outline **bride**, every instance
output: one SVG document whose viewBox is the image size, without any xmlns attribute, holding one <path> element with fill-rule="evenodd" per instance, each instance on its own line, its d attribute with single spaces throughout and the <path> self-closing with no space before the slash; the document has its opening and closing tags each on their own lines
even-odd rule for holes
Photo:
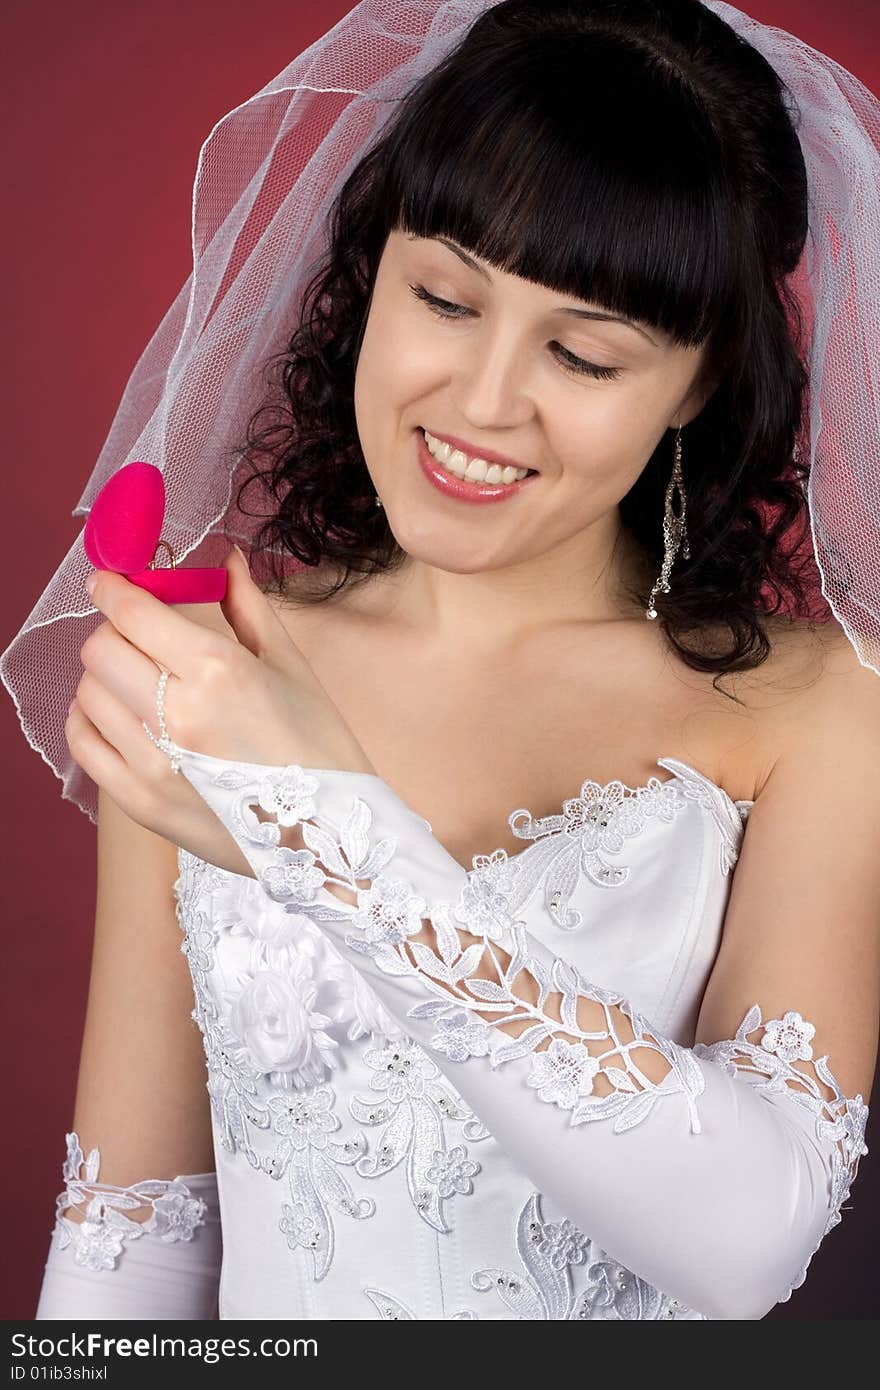
<svg viewBox="0 0 880 1390">
<path fill-rule="evenodd" d="M 279 359 L 274 404 L 251 415 L 239 455 L 254 468 L 235 499 L 243 515 L 258 488 L 273 502 L 249 544 L 255 576 L 233 551 L 223 603 L 172 606 L 105 570 L 90 597 L 104 619 L 81 647 L 83 674 L 64 730 L 74 760 L 98 789 L 99 886 L 92 982 L 73 1122 L 39 1316 L 207 1317 L 246 1318 L 762 1317 L 803 1282 L 811 1256 L 838 1219 L 862 1154 L 880 1016 L 876 823 L 880 816 L 879 685 L 835 615 L 813 613 L 803 443 L 810 383 L 793 280 L 808 238 L 808 180 L 802 147 L 775 68 L 725 22 L 726 5 L 509 1 L 474 7 L 468 30 L 398 104 L 386 130 L 348 174 L 331 213 L 328 251 Z"/>
</svg>

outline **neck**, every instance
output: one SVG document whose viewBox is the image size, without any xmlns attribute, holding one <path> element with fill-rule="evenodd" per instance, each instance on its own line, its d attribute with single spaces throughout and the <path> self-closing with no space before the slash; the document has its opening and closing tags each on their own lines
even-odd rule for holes
<svg viewBox="0 0 880 1390">
<path fill-rule="evenodd" d="M 503 649 L 554 627 L 645 620 L 645 607 L 628 594 L 628 588 L 641 586 L 647 594 L 656 577 L 656 568 L 613 514 L 609 528 L 592 532 L 588 542 L 582 533 L 541 556 L 516 565 L 470 573 L 451 572 L 409 556 L 393 574 L 378 577 L 375 593 L 382 615 L 408 631 L 416 632 L 428 642 L 485 651 Z"/>
</svg>

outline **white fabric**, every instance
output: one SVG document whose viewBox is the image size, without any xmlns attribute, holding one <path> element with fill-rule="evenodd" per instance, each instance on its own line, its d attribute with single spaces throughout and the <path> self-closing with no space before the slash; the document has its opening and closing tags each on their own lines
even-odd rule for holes
<svg viewBox="0 0 880 1390">
<path fill-rule="evenodd" d="M 220 1215 L 216 1176 L 213 1171 L 161 1180 L 151 1178 L 126 1187 L 99 1182 L 100 1153 L 94 1148 L 84 1157 L 75 1131 L 67 1135 L 67 1155 L 63 1169 L 65 1185 L 56 1200 L 56 1215 L 35 1320 L 201 1320 L 215 1318 L 222 1254 Z M 84 1218 L 79 1222 L 67 1214 L 74 1209 Z M 144 1205 L 153 1209 L 144 1216 Z M 140 1216 L 126 1215 L 140 1209 Z"/>
<path fill-rule="evenodd" d="M 522 810 L 509 823 L 528 842 L 518 855 L 477 856 L 468 875 L 386 783 L 374 775 L 226 762 L 174 746 L 184 774 L 232 833 L 258 878 L 221 871 L 181 849 L 175 891 L 207 1054 L 224 1237 L 220 1318 L 760 1318 L 802 1282 L 810 1257 L 838 1216 L 862 1152 L 867 1106 L 836 1091 L 834 1104 L 810 1095 L 789 1061 L 811 1028 L 797 1013 L 763 1024 L 757 1006 L 731 1041 L 692 1046 L 700 1002 L 714 960 L 749 802 L 735 803 L 701 772 L 668 757 L 657 762 L 671 774 L 635 789 L 587 782 L 557 817 L 536 823 Z M 575 1013 L 563 1011 L 568 1039 L 532 1055 L 455 1001 L 437 979 L 461 957 L 457 923 L 489 944 L 516 948 L 531 976 L 589 1001 L 622 1002 L 642 1047 L 653 1047 L 671 1063 L 664 1082 L 641 1084 L 623 1046 L 609 1097 L 591 1096 L 586 1048 L 571 1038 Z M 430 916 L 442 958 L 422 947 L 418 968 L 404 963 L 403 940 Z M 358 881 L 359 906 L 347 906 L 324 884 Z M 301 823 L 307 850 L 278 847 L 285 827 Z M 257 819 L 256 803 L 278 820 Z"/>
</svg>

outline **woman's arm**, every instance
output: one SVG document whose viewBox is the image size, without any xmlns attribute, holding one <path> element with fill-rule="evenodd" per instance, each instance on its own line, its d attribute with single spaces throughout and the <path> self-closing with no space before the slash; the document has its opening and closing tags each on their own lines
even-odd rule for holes
<svg viewBox="0 0 880 1390">
<path fill-rule="evenodd" d="M 97 910 L 90 987 L 72 1130 L 68 1135 L 55 1221 L 36 1319 L 86 1318 L 202 1319 L 214 1316 L 221 1260 L 220 1226 L 202 1036 L 192 1018 L 192 985 L 175 911 L 173 887 L 177 874 L 177 847 L 132 822 L 101 790 L 99 794 Z"/>
<path fill-rule="evenodd" d="M 291 911 L 308 915 L 370 983 L 391 1013 L 430 1054 L 520 1168 L 605 1250 L 648 1282 L 713 1318 L 760 1318 L 802 1281 L 810 1257 L 838 1218 L 861 1157 L 880 1012 L 880 872 L 873 834 L 880 815 L 880 684 L 861 668 L 831 685 L 848 710 L 845 730 L 828 699 L 817 699 L 814 725 L 803 729 L 802 751 L 780 759 L 751 814 L 732 889 L 721 951 L 707 989 L 694 1048 L 677 1045 L 621 995 L 599 987 L 510 918 L 488 875 L 465 871 L 384 781 L 370 774 L 232 763 L 178 748 L 183 772 L 235 838 L 267 895 Z"/>
</svg>

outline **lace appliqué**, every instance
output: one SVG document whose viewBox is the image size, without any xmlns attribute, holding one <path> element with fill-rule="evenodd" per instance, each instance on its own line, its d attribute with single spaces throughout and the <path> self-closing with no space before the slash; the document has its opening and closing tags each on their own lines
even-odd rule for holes
<svg viewBox="0 0 880 1390">
<path fill-rule="evenodd" d="M 663 781 L 654 775 L 645 786 L 630 788 L 617 779 L 603 785 L 589 778 L 583 782 L 579 795 L 564 802 L 561 813 L 534 819 L 526 808 L 513 811 L 508 822 L 514 836 L 534 842 L 527 855 L 479 857 L 481 868 L 501 863 L 498 887 L 507 894 L 511 912 L 517 910 L 539 882 L 543 882 L 544 905 L 549 915 L 562 930 L 573 931 L 582 926 L 583 914 L 567 908 L 569 900 L 581 874 L 601 888 L 619 888 L 630 877 L 630 866 L 608 861 L 607 856 L 620 854 L 627 840 L 637 836 L 652 818 L 670 822 L 687 804 L 677 780 Z"/>
<path fill-rule="evenodd" d="M 568 1219 L 555 1223 L 543 1219 L 540 1192 L 531 1194 L 517 1216 L 515 1240 L 522 1267 L 514 1272 L 497 1265 L 473 1271 L 470 1281 L 474 1291 L 496 1295 L 516 1320 L 705 1320 L 704 1316 L 657 1289 L 611 1259 Z M 372 1286 L 363 1289 L 384 1320 L 417 1320 L 417 1315 L 398 1297 Z M 479 1314 L 468 1308 L 449 1315 L 446 1320 L 479 1320 Z M 582 1270 L 576 1289 L 573 1272 Z"/>
<path fill-rule="evenodd" d="M 76 1131 L 66 1134 L 67 1153 L 62 1172 L 66 1185 L 56 1200 L 56 1222 L 61 1250 L 71 1245 L 75 1263 L 95 1271 L 115 1268 L 125 1242 L 151 1233 L 166 1243 L 192 1239 L 195 1229 L 204 1223 L 208 1205 L 200 1198 L 194 1197 L 188 1186 L 178 1177 L 171 1180 L 145 1180 L 127 1187 L 98 1183 L 100 1155 L 96 1147 L 84 1158 Z M 141 1222 L 124 1214 L 146 1205 L 153 1207 L 150 1216 Z M 79 1223 L 62 1214 L 69 1208 L 75 1208 L 85 1216 Z"/>
<path fill-rule="evenodd" d="M 616 1133 L 645 1120 L 660 1096 L 678 1092 L 687 1099 L 693 1133 L 701 1130 L 695 1102 L 706 1082 L 690 1051 L 650 1031 L 647 1021 L 620 995 L 590 984 L 566 961 L 554 957 L 550 971 L 529 954 L 525 925 L 509 915 L 504 895 L 495 893 L 490 878 L 471 870 L 455 904 L 438 902 L 431 918 L 438 949 L 407 939 L 420 934 L 429 906 L 407 882 L 381 873 L 397 852 L 394 835 L 370 845 L 371 808 L 357 796 L 339 833 L 308 820 L 319 779 L 295 766 L 261 780 L 258 804 L 276 813 L 283 807 L 282 824 L 300 824 L 306 851 L 278 846 L 279 824 L 245 820 L 244 804 L 255 796 L 252 789 L 241 794 L 234 817 L 244 838 L 268 848 L 258 877 L 269 896 L 318 921 L 347 921 L 346 944 L 354 951 L 371 956 L 384 974 L 417 976 L 428 991 L 440 997 L 409 1008 L 408 1017 L 434 1020 L 435 1030 L 428 1046 L 455 1061 L 488 1055 L 492 1067 L 534 1053 L 529 1080 L 541 1100 L 571 1111 L 571 1124 L 613 1117 Z M 664 1055 L 670 1069 L 659 1084 L 648 1079 L 638 1066 L 632 1054 L 647 1047 Z M 605 1025 L 584 1031 L 576 1019 L 579 998 L 601 1006 Z M 516 978 L 523 970 L 538 987 L 535 1003 L 516 992 Z M 324 886 L 332 881 L 356 896 L 356 906 L 345 906 Z M 544 1011 L 551 986 L 561 995 L 561 1022 Z M 594 1095 L 593 1079 L 600 1070 L 614 1088 L 611 1095 Z M 621 1038 L 612 1010 L 616 1006 L 629 1021 L 632 1039 Z M 497 1025 L 516 1021 L 528 1025 L 515 1040 L 497 1030 Z M 242 785 L 241 773 L 222 774 L 223 786 Z M 478 940 L 463 948 L 458 925 Z M 502 965 L 497 948 L 503 942 L 508 964 Z M 487 1011 L 498 1016 L 491 1024 L 480 1016 Z M 586 1045 L 609 1043 L 596 1054 Z M 557 1035 L 563 1031 L 577 1039 L 572 1043 Z M 477 976 L 487 966 L 494 979 Z"/>
<path fill-rule="evenodd" d="M 561 813 L 535 819 L 524 807 L 513 812 L 507 820 L 513 835 L 531 842 L 525 851 L 509 856 L 504 849 L 473 857 L 473 867 L 490 880 L 495 891 L 504 895 L 509 913 L 515 914 L 540 883 L 546 913 L 562 931 L 575 931 L 583 925 L 583 914 L 568 903 L 582 875 L 601 888 L 617 889 L 630 879 L 630 866 L 607 860 L 623 852 L 627 841 L 639 835 L 652 820 L 670 823 L 693 801 L 711 814 L 720 833 L 719 867 L 722 874 L 727 875 L 737 862 L 749 802 L 732 802 L 726 792 L 687 764 L 668 758 L 657 762 L 675 773 L 672 779 L 662 780 L 653 775 L 642 786 L 632 787 L 616 779 L 604 784 L 586 778 L 578 796 L 564 801 Z"/>
<path fill-rule="evenodd" d="M 203 903 L 204 894 L 213 894 L 223 881 L 219 870 L 181 849 L 178 858 L 181 873 L 174 886 L 178 921 L 183 933 L 181 948 L 189 963 L 196 1003 L 192 1015 L 201 1030 L 208 1073 L 207 1086 L 221 1146 L 231 1153 L 242 1153 L 251 1167 L 278 1181 L 286 1178 L 291 1200 L 282 1204 L 279 1226 L 291 1249 L 301 1247 L 311 1254 L 315 1281 L 324 1277 L 331 1264 L 335 1247 L 334 1208 L 359 1220 L 373 1215 L 377 1206 L 371 1198 L 358 1198 L 339 1169 L 353 1165 L 366 1152 L 367 1142 L 361 1131 L 342 1143 L 330 1138 L 343 1124 L 334 1112 L 335 1092 L 326 1084 L 300 1089 L 267 1086 L 264 1075 L 252 1059 L 245 1044 L 233 1034 L 214 997 L 208 980 L 215 967 L 216 938 Z"/>
<path fill-rule="evenodd" d="M 236 793 L 224 819 L 239 843 L 247 843 L 258 880 L 270 898 L 318 922 L 346 923 L 345 942 L 350 950 L 370 957 L 378 970 L 390 976 L 418 978 L 421 993 L 437 996 L 409 1007 L 406 1016 L 433 1024 L 427 1047 L 457 1062 L 485 1056 L 493 1069 L 515 1059 L 531 1058 L 527 1082 L 541 1100 L 570 1112 L 570 1125 L 610 1118 L 617 1134 L 646 1120 L 662 1095 L 681 1094 L 686 1101 L 692 1133 L 702 1131 L 696 1102 L 707 1081 L 698 1059 L 724 1060 L 732 1076 L 757 1061 L 768 1082 L 758 1089 L 782 1090 L 817 1113 L 817 1135 L 836 1141 L 826 1233 L 836 1224 L 863 1146 L 867 1109 L 861 1096 L 846 1100 L 822 1057 L 814 1066 L 834 1096 L 824 1101 L 816 1083 L 790 1064 L 798 1056 L 811 1059 L 813 1027 L 792 1011 L 766 1024 L 763 1045 L 749 1044 L 745 1037 L 762 1024 L 757 1003 L 749 1009 L 734 1039 L 688 1049 L 652 1030 L 647 1020 L 622 996 L 590 983 L 568 961 L 531 952 L 525 924 L 511 916 L 507 895 L 479 868 L 467 873 L 457 901 L 438 901 L 429 906 L 408 881 L 383 873 L 398 851 L 393 834 L 371 844 L 372 808 L 355 795 L 340 828 L 315 812 L 320 779 L 294 764 L 257 778 L 233 766 L 212 777 L 213 784 Z M 646 1076 L 632 1055 L 646 1049 L 662 1054 L 669 1068 L 659 1083 Z M 280 847 L 280 826 L 299 826 L 305 849 Z M 255 801 L 276 820 L 260 823 L 251 809 Z M 559 1001 L 558 1017 L 544 1009 L 552 990 Z M 583 1000 L 587 1019 L 594 1027 L 582 1027 L 578 1009 Z M 516 1037 L 507 1031 L 513 1021 L 524 1026 Z M 599 1074 L 611 1092 L 596 1093 Z M 326 885 L 344 889 L 344 899 Z"/>
<path fill-rule="evenodd" d="M 511 857 L 503 849 L 473 858 L 473 871 L 487 876 L 496 893 L 504 896 L 510 914 L 515 913 L 543 879 L 545 910 L 560 929 L 573 932 L 583 924 L 583 914 L 567 907 L 581 874 L 600 887 L 617 888 L 629 879 L 630 866 L 608 862 L 606 855 L 616 855 L 654 819 L 669 823 L 692 802 L 709 811 L 720 832 L 720 872 L 728 874 L 737 861 L 745 821 L 753 802 L 733 802 L 725 791 L 696 769 L 674 758 L 659 758 L 657 763 L 673 772 L 671 780 L 652 776 L 641 786 L 631 788 L 617 778 L 604 785 L 586 778 L 578 796 L 564 801 L 561 814 L 535 819 L 525 807 L 514 811 L 507 819 L 513 834 L 532 843 Z M 280 845 L 280 828 L 310 822 L 316 834 L 326 819 L 316 813 L 314 797 L 320 788 L 320 779 L 295 763 L 256 777 L 232 765 L 210 775 L 212 785 L 234 794 L 225 810 L 227 827 L 239 843 L 243 839 L 256 848 Z M 277 873 L 282 883 L 296 869 L 295 850 L 278 851 Z M 274 821 L 258 821 L 250 803 L 275 817 Z M 271 886 L 271 878 L 263 883 L 271 895 Z M 194 756 L 189 750 L 179 750 L 184 756 Z"/>
<path fill-rule="evenodd" d="M 408 1017 L 433 1020 L 430 1047 L 455 1062 L 486 1056 L 492 1067 L 532 1055 L 527 1082 L 541 1100 L 571 1112 L 571 1125 L 612 1118 L 614 1133 L 626 1130 L 646 1119 L 661 1096 L 678 1093 L 686 1099 L 692 1133 L 702 1130 L 696 1100 L 706 1086 L 698 1058 L 729 1060 L 732 1073 L 758 1058 L 770 1090 L 796 1083 L 792 1095 L 818 1112 L 817 1133 L 838 1141 L 828 1229 L 835 1225 L 862 1151 L 867 1109 L 861 1097 L 845 1100 L 823 1057 L 814 1064 L 818 1075 L 834 1091 L 833 1101 L 823 1101 L 816 1082 L 790 1066 L 795 1056 L 810 1057 L 813 1028 L 794 1013 L 767 1023 L 762 1047 L 747 1044 L 745 1035 L 762 1025 L 759 1007 L 751 1006 L 734 1040 L 688 1049 L 655 1031 L 625 997 L 589 983 L 571 963 L 554 956 L 549 967 L 529 952 L 525 924 L 511 917 L 504 893 L 495 892 L 491 876 L 471 870 L 456 903 L 440 901 L 430 909 L 435 947 L 410 939 L 421 935 L 430 908 L 407 881 L 382 874 L 396 853 L 395 836 L 370 844 L 371 808 L 356 795 L 340 830 L 308 821 L 319 780 L 297 767 L 284 769 L 283 781 L 269 776 L 260 783 L 260 805 L 275 812 L 283 801 L 286 824 L 300 824 L 305 850 L 275 848 L 258 877 L 269 895 L 317 920 L 346 921 L 345 943 L 354 951 L 370 956 L 380 970 L 391 976 L 414 975 L 434 998 L 410 1007 Z M 646 1048 L 661 1054 L 670 1068 L 659 1083 L 646 1076 L 632 1055 Z M 580 1000 L 601 1011 L 594 1028 L 582 1028 L 577 1014 Z M 263 845 L 278 845 L 279 824 L 260 823 L 257 837 Z M 334 882 L 354 896 L 355 905 L 345 905 L 326 890 Z M 560 996 L 558 1020 L 543 1008 L 552 990 Z M 533 1002 L 518 983 L 521 971 L 538 991 Z M 610 1094 L 596 1095 L 595 1080 L 600 1073 L 611 1088 Z M 513 1021 L 525 1025 L 516 1038 L 506 1031 Z M 627 1021 L 631 1037 L 622 1036 L 621 1018 Z M 252 789 L 240 798 L 240 805 L 254 796 Z M 465 946 L 462 931 L 475 940 Z"/>
<path fill-rule="evenodd" d="M 741 1071 L 765 1076 L 767 1080 L 753 1084 L 758 1091 L 785 1092 L 815 1115 L 817 1138 L 834 1141 L 830 1159 L 829 1216 L 822 1235 L 797 1280 L 780 1301 L 784 1303 L 805 1280 L 810 1261 L 824 1238 L 841 1220 L 841 1206 L 848 1197 L 857 1173 L 860 1158 L 869 1152 L 864 1140 L 869 1109 L 860 1094 L 846 1099 L 829 1067 L 827 1055 L 813 1060 L 812 1041 L 816 1028 L 795 1011 L 787 1011 L 783 1018 L 762 1023 L 760 1007 L 755 1003 L 744 1017 L 733 1040 L 723 1040 L 709 1045 L 697 1043 L 693 1050 L 696 1055 L 721 1064 L 732 1076 Z M 810 1061 L 815 1076 L 793 1064 L 798 1061 Z M 748 1035 L 764 1028 L 760 1042 L 748 1042 Z M 833 1094 L 827 1099 L 820 1086 L 821 1081 Z"/>
<path fill-rule="evenodd" d="M 238 939 L 230 947 L 217 991 L 234 1035 L 245 1045 L 248 1054 L 274 1087 L 301 1089 L 324 1082 L 338 1066 L 340 1025 L 346 1023 L 349 1042 L 373 1033 L 394 1036 L 402 1031 L 375 994 L 323 933 L 302 914 L 287 913 L 266 896 L 254 879 L 224 873 L 216 886 L 211 886 L 210 931 L 218 942 L 225 936 Z"/>
<path fill-rule="evenodd" d="M 523 1272 L 512 1272 L 496 1266 L 473 1272 L 470 1283 L 478 1292 L 494 1292 L 519 1320 L 613 1320 L 704 1319 L 679 1301 L 653 1287 L 601 1251 L 588 1236 L 567 1219 L 558 1223 L 546 1222 L 541 1214 L 540 1193 L 533 1193 L 520 1211 L 516 1226 L 516 1244 Z M 586 1287 L 574 1292 L 572 1270 L 583 1266 Z"/>
<path fill-rule="evenodd" d="M 251 1167 L 288 1183 L 291 1201 L 282 1204 L 279 1226 L 290 1248 L 310 1251 L 316 1282 L 329 1271 L 335 1247 L 333 1208 L 359 1220 L 376 1214 L 374 1199 L 356 1196 L 338 1166 L 353 1166 L 363 1178 L 381 1177 L 403 1163 L 411 1199 L 417 1214 L 437 1231 L 449 1231 L 442 1205 L 453 1196 L 473 1192 L 471 1178 L 481 1169 L 461 1144 L 447 1150 L 443 1122 L 462 1121 L 464 1135 L 472 1141 L 491 1137 L 436 1066 L 410 1037 L 384 1033 L 394 1022 L 356 971 L 331 947 L 332 958 L 320 957 L 320 973 L 337 985 L 334 1011 L 350 1015 L 349 1040 L 368 1039 L 363 1061 L 371 1068 L 371 1089 L 385 1093 L 372 1100 L 356 1096 L 349 1101 L 350 1114 L 361 1124 L 383 1127 L 372 1154 L 362 1130 L 342 1142 L 329 1138 L 341 1128 L 334 1089 L 316 1078 L 317 1061 L 333 1064 L 325 1016 L 308 1012 L 316 1001 L 306 979 L 308 962 L 301 955 L 289 982 L 281 979 L 286 926 L 296 925 L 300 947 L 313 924 L 267 903 L 281 922 L 248 915 L 254 936 L 251 970 L 245 972 L 246 990 L 225 990 L 227 1013 L 222 1012 L 208 980 L 216 965 L 216 931 L 223 925 L 233 933 L 243 930 L 242 911 L 224 892 L 228 886 L 224 873 L 182 850 L 176 892 L 178 920 L 184 934 L 181 948 L 189 963 L 196 1005 L 192 1016 L 201 1029 L 208 1070 L 208 1089 L 223 1149 L 243 1153 Z M 252 895 L 265 905 L 263 893 Z"/>
<path fill-rule="evenodd" d="M 358 1159 L 356 1168 L 361 1177 L 379 1177 L 404 1162 L 409 1196 L 417 1213 L 432 1228 L 445 1234 L 451 1229 L 443 1215 L 443 1204 L 457 1195 L 470 1195 L 474 1190 L 472 1179 L 480 1170 L 480 1163 L 469 1158 L 466 1146 L 458 1144 L 446 1149 L 443 1121 L 463 1120 L 463 1132 L 470 1141 L 490 1138 L 489 1132 L 465 1105 L 421 1047 L 412 1038 L 404 1037 L 365 1049 L 363 1063 L 371 1069 L 370 1088 L 385 1095 L 383 1099 L 370 1100 L 354 1095 L 348 1105 L 354 1118 L 364 1124 L 384 1126 L 372 1153 Z"/>
</svg>

